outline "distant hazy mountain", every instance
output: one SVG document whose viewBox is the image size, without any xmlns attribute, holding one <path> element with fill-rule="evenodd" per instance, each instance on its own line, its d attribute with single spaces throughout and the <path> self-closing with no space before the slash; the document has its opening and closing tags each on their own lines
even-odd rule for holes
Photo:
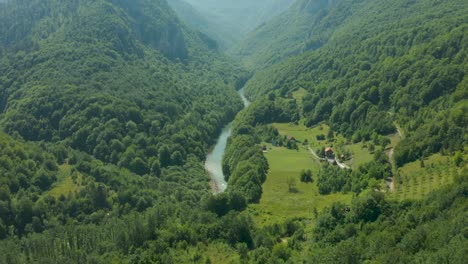
<svg viewBox="0 0 468 264">
<path fill-rule="evenodd" d="M 178 15 L 184 22 L 193 27 L 197 29 L 211 38 L 216 41 L 218 46 L 222 49 L 224 49 L 229 46 L 233 43 L 237 41 L 236 35 L 231 34 L 235 29 L 231 26 L 227 24 L 223 24 L 222 27 L 218 21 L 217 23 L 218 18 L 214 15 L 209 13 L 205 13 L 197 9 L 193 6 L 183 0 L 170 0 L 169 3 L 171 7 L 175 10 Z"/>
<path fill-rule="evenodd" d="M 217 41 L 223 49 L 229 48 L 240 40 L 257 27 L 284 11 L 294 3 L 294 0 L 258 0 L 254 1 L 248 0 L 240 0 L 236 1 L 224 0 L 170 0 L 169 3 L 182 19 L 186 22 Z"/>
<path fill-rule="evenodd" d="M 338 17 L 329 14 L 329 8 L 336 5 L 337 0 L 298 0 L 285 12 L 274 18 L 268 23 L 262 25 L 248 35 L 237 47 L 233 48 L 233 54 L 243 59 L 248 67 L 253 68 L 262 68 L 277 62 L 290 55 L 299 53 L 305 50 L 317 48 L 322 45 L 329 35 L 330 29 L 334 28 L 335 23 L 328 23 L 329 17 L 338 20 L 344 18 L 349 14 L 345 10 L 337 9 L 332 11 L 340 16 Z"/>
</svg>

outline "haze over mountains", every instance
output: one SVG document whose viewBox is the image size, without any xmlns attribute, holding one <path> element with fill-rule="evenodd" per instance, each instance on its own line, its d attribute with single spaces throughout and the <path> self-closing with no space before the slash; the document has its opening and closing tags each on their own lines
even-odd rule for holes
<svg viewBox="0 0 468 264">
<path fill-rule="evenodd" d="M 465 0 L 237 0 L 0 0 L 0 263 L 374 263 L 464 263 L 468 255 L 467 217 L 468 207 L 468 5 Z M 214 196 L 209 176 L 203 165 L 224 127 L 232 121 L 232 134 L 218 159 L 228 186 L 225 192 Z M 245 109 L 237 91 L 243 87 L 252 104 Z M 345 167 L 333 166 L 335 161 L 346 163 Z"/>
<path fill-rule="evenodd" d="M 344 20 L 349 13 L 343 12 L 342 7 L 336 6 L 343 2 L 324 0 L 302 0 L 296 2 L 285 12 L 274 18 L 271 22 L 264 24 L 248 34 L 233 50 L 233 54 L 243 59 L 248 67 L 264 67 L 280 61 L 291 55 L 295 55 L 308 50 L 318 48 L 326 42 L 331 31 Z M 335 15 L 340 12 L 340 16 Z"/>
<path fill-rule="evenodd" d="M 202 32 L 208 35 L 219 42 L 221 48 L 225 50 L 233 47 L 249 33 L 256 28 L 286 10 L 295 0 L 258 0 L 254 1 L 244 0 L 237 1 L 221 0 L 170 0 L 169 2 L 181 18 Z"/>
</svg>

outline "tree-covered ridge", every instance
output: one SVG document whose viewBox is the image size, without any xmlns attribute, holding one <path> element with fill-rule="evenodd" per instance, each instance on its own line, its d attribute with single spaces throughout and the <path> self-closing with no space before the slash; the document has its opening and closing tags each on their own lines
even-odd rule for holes
<svg viewBox="0 0 468 264">
<path fill-rule="evenodd" d="M 50 188 L 51 184 L 56 181 L 56 176 L 58 169 L 56 158 L 39 146 L 16 141 L 3 133 L 0 133 L 0 172 L 2 176 L 0 180 L 0 239 L 5 239 L 8 235 L 10 226 L 15 226 L 15 232 L 20 234 L 33 231 L 39 232 L 43 230 L 43 225 L 40 212 L 34 211 L 33 203 L 26 194 L 33 194 L 37 197 L 42 193 Z M 60 152 L 57 148 L 57 154 Z"/>
<path fill-rule="evenodd" d="M 29 0 L 29 1 L 9 1 L 2 10 L 2 44 L 8 46 L 12 44 L 27 40 L 31 41 L 50 38 L 52 34 L 58 33 L 67 40 L 72 40 L 84 42 L 95 42 L 97 38 L 102 42 L 113 46 L 118 51 L 141 54 L 141 48 L 137 47 L 137 41 L 157 49 L 169 58 L 185 59 L 188 55 L 188 49 L 190 38 L 186 35 L 190 34 L 194 37 L 194 33 L 182 28 L 178 19 L 167 5 L 166 1 L 122 1 L 118 0 L 100 1 L 70 1 L 66 3 L 52 0 L 40 1 Z M 192 48 L 195 43 L 191 41 Z"/>
<path fill-rule="evenodd" d="M 258 72 L 247 84 L 247 92 L 256 97 L 271 91 L 284 95 L 293 90 L 301 88 L 308 90 L 308 94 L 304 99 L 304 111 L 306 118 L 306 124 L 311 125 L 321 121 L 328 121 L 333 129 L 346 135 L 356 141 L 369 138 L 373 132 L 384 134 L 395 131 L 394 121 L 400 124 L 405 132 L 406 139 L 400 143 L 395 154 L 395 159 L 399 165 L 443 149 L 451 151 L 462 148 L 466 143 L 466 129 L 467 125 L 466 108 L 467 88 L 466 84 L 467 46 L 466 34 L 468 27 L 466 3 L 456 0 L 443 2 L 427 0 L 410 2 L 362 1 L 342 1 L 350 6 L 346 10 L 354 10 L 351 16 L 333 32 L 328 42 L 321 48 L 286 60 L 263 71 Z"/>
<path fill-rule="evenodd" d="M 88 262 L 105 263 L 116 259 L 127 264 L 138 259 L 165 262 L 176 259 L 181 253 L 178 248 L 193 248 L 198 242 L 213 243 L 218 239 L 233 244 L 240 241 L 239 237 L 246 233 L 245 239 L 249 239 L 251 225 L 246 218 L 231 215 L 222 218 L 199 207 L 203 197 L 208 196 L 207 179 L 203 168 L 199 161 L 193 157 L 182 167 L 173 166 L 148 175 L 140 176 L 113 165 L 106 164 L 86 154 L 72 150 L 63 145 L 27 143 L 0 133 L 0 173 L 6 177 L 1 177 L 0 197 L 0 263 L 59 263 L 65 261 L 73 263 Z M 184 263 L 193 256 L 186 256 Z"/>
<path fill-rule="evenodd" d="M 3 126 L 8 133 L 18 133 L 27 140 L 63 141 L 68 145 L 93 155 L 103 161 L 120 165 L 140 174 L 148 173 L 157 159 L 162 166 L 183 165 L 190 153 L 196 155 L 200 160 L 204 159 L 205 152 L 222 125 L 232 118 L 242 105 L 233 88 L 239 85 L 241 72 L 223 57 L 210 49 L 202 35 L 180 25 L 165 2 L 143 1 L 132 2 L 122 1 L 79 1 L 63 3 L 55 1 L 30 1 L 46 10 L 42 13 L 19 2 L 11 2 L 6 6 L 16 15 L 2 16 L 8 26 L 31 22 L 35 25 L 27 32 L 15 31 L 15 27 L 6 27 L 8 33 L 2 36 L 18 36 L 15 41 L 5 37 L 3 41 L 5 50 L 0 62 L 2 92 Z M 166 52 L 165 47 L 176 47 L 180 41 L 184 42 L 182 51 L 172 50 Z M 21 49 L 25 41 L 31 49 Z M 39 18 L 27 14 L 33 10 Z"/>
<path fill-rule="evenodd" d="M 113 165 L 109 165 L 95 159 L 91 156 L 71 149 L 62 144 L 30 143 L 14 139 L 2 133 L 0 137 L 1 150 L 0 155 L 1 164 L 0 169 L 3 176 L 1 180 L 2 186 L 0 190 L 0 235 L 2 239 L 7 238 L 24 237 L 33 233 L 41 233 L 47 230 L 53 230 L 69 223 L 82 224 L 99 223 L 111 214 L 125 215 L 133 211 L 140 212 L 169 198 L 166 191 L 168 185 L 173 185 L 172 190 L 176 192 L 180 191 L 179 198 L 187 202 L 191 200 L 195 205 L 204 193 L 199 191 L 208 183 L 202 168 L 193 157 L 185 169 L 159 169 L 144 177 L 135 174 Z"/>
<path fill-rule="evenodd" d="M 421 160 L 420 164 L 433 173 L 443 173 L 446 168 L 455 182 L 418 201 L 397 201 L 384 194 L 377 183 L 397 172 L 384 150 L 390 140 L 377 134 L 395 130 L 395 120 L 405 138 L 395 153 L 398 162 L 421 157 L 441 148 L 450 151 L 466 146 L 466 19 L 461 1 L 437 1 L 421 0 L 393 3 L 366 0 L 337 2 L 343 9 L 334 11 L 350 20 L 334 31 L 327 27 L 328 40 L 317 50 L 294 58 L 258 74 L 248 87 L 255 102 L 235 119 L 223 162 L 223 169 L 229 183 L 226 193 L 212 196 L 203 161 L 220 130 L 243 106 L 235 91 L 245 80 L 245 73 L 215 50 L 213 41 L 178 21 L 165 0 L 44 0 L 0 0 L 0 186 L 0 263 L 364 263 L 464 263 L 467 255 L 467 152 L 457 151 L 453 157 L 446 157 L 447 167 Z M 350 191 L 354 197 L 348 204 L 335 203 L 328 208 L 309 206 L 299 219 L 290 215 L 270 225 L 255 222 L 257 214 L 272 215 L 246 203 L 259 202 L 268 170 L 273 168 L 262 151 L 269 151 L 269 142 L 293 149 L 302 148 L 302 153 L 310 155 L 306 141 L 298 142 L 269 124 L 273 122 L 297 123 L 306 120 L 308 125 L 328 120 L 332 128 L 326 138 L 332 145 L 337 132 L 348 137 L 349 141 L 373 140 L 364 144 L 375 151 L 373 159 L 351 171 L 328 165 L 321 166 L 307 177 L 317 189 L 317 199 L 330 199 L 325 194 Z M 389 23 L 377 24 L 368 13 L 377 9 L 376 16 Z M 405 15 L 397 20 L 392 12 Z M 449 20 L 444 13 L 454 13 Z"/>
<path fill-rule="evenodd" d="M 345 9 L 349 7 L 343 3 L 345 1 L 317 0 L 298 0 L 288 10 L 274 18 L 269 22 L 261 25 L 253 31 L 234 48 L 232 53 L 241 59 L 248 68 L 257 69 L 262 69 L 266 67 L 279 62 L 292 55 L 296 55 L 305 51 L 317 49 L 326 43 L 334 29 L 344 21 L 350 14 L 350 10 Z"/>
<path fill-rule="evenodd" d="M 212 47 L 212 40 L 180 23 L 165 1 L 87 1 L 32 1 L 9 1 L 0 8 L 0 87 L 1 129 L 25 144 L 1 133 L 1 179 L 2 185 L 0 235 L 2 239 L 0 262 L 89 262 L 116 258 L 130 260 L 137 249 L 152 240 L 157 253 L 148 255 L 163 262 L 175 254 L 178 242 L 191 246 L 199 242 L 219 239 L 236 243 L 237 227 L 236 217 L 222 220 L 201 206 L 203 198 L 209 195 L 209 179 L 201 163 L 220 130 L 243 106 L 234 89 L 243 83 L 244 72 Z M 222 234 L 219 226 L 209 234 L 202 230 L 208 221 L 224 227 L 232 225 L 233 231 Z M 104 256 L 98 250 L 101 246 L 109 248 Z M 26 243 L 24 249 L 17 248 L 22 243 Z M 144 213 L 154 207 L 153 213 Z M 242 225 L 250 224 L 240 219 Z"/>
<path fill-rule="evenodd" d="M 226 25 L 220 26 L 215 16 L 212 14 L 205 13 L 197 9 L 193 6 L 187 2 L 183 0 L 172 0 L 168 2 L 172 8 L 183 21 L 187 24 L 197 29 L 211 38 L 216 42 L 216 48 L 224 49 L 232 43 L 236 41 L 236 36 L 232 35 L 233 28 Z"/>
</svg>

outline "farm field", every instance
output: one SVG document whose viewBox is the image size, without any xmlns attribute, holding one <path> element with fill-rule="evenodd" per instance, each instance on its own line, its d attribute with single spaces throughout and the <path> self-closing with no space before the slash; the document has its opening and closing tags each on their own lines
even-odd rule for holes
<svg viewBox="0 0 468 264">
<path fill-rule="evenodd" d="M 293 150 L 283 147 L 275 147 L 270 144 L 266 144 L 268 149 L 265 155 L 269 162 L 270 168 L 267 179 L 263 185 L 263 193 L 259 204 L 251 205 L 249 209 L 254 217 L 256 222 L 261 225 L 266 225 L 281 222 L 289 218 L 298 217 L 313 220 L 315 212 L 319 212 L 326 207 L 331 205 L 335 202 L 340 201 L 349 204 L 353 195 L 338 193 L 327 195 L 320 195 L 317 187 L 315 183 L 302 183 L 299 178 L 301 171 L 311 169 L 314 181 L 321 166 L 320 162 L 312 156 L 307 147 L 299 143 L 299 150 Z M 310 142 L 315 140 L 315 135 L 322 133 L 319 127 L 309 129 L 302 125 L 284 124 L 275 123 L 274 125 L 279 131 L 282 136 L 294 136 L 300 143 L 306 139 Z M 291 177 L 295 180 L 295 191 L 289 192 L 288 181 Z"/>
<path fill-rule="evenodd" d="M 326 140 L 319 141 L 315 138 L 319 135 L 327 135 L 330 129 L 326 124 L 322 124 L 309 128 L 308 128 L 302 124 L 297 125 L 289 123 L 274 123 L 273 126 L 278 129 L 280 135 L 293 136 L 300 142 L 302 142 L 307 139 L 310 147 L 315 150 L 319 148 L 333 146 L 338 153 L 346 151 L 351 153 L 352 159 L 344 162 L 353 168 L 356 168 L 360 165 L 372 160 L 373 155 L 366 146 L 362 142 L 356 143 L 350 143 L 342 136 L 336 133 L 333 142 Z M 389 137 L 392 143 L 397 141 L 395 140 L 393 135 Z"/>
<path fill-rule="evenodd" d="M 293 217 L 312 219 L 314 218 L 314 208 L 318 213 L 324 208 L 331 205 L 335 202 L 340 201 L 346 203 L 350 203 L 352 195 L 339 193 L 324 196 L 319 194 L 315 183 L 302 183 L 299 179 L 300 172 L 305 169 L 311 169 L 315 181 L 316 175 L 321 166 L 318 161 L 312 158 L 310 152 L 301 146 L 299 150 L 291 150 L 284 148 L 269 146 L 269 150 L 265 154 L 270 165 L 270 170 L 266 181 L 263 185 L 263 193 L 259 204 L 252 205 L 250 209 L 255 211 L 253 214 L 257 223 L 261 225 L 277 223 Z M 290 192 L 287 184 L 290 177 L 294 178 L 296 182 L 296 191 Z"/>
<path fill-rule="evenodd" d="M 435 154 L 423 160 L 423 165 L 420 160 L 409 163 L 399 169 L 395 182 L 395 193 L 390 195 L 391 198 L 399 200 L 412 200 L 421 199 L 430 192 L 443 186 L 452 183 L 455 176 L 462 173 L 462 169 L 455 166 L 451 156 L 444 156 L 440 154 Z"/>
</svg>

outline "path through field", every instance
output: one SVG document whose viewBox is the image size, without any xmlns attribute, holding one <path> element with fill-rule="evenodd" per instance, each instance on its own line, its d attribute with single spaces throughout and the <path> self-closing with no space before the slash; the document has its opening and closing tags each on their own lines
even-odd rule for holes
<svg viewBox="0 0 468 264">
<path fill-rule="evenodd" d="M 389 177 L 386 182 L 387 184 L 387 185 L 392 193 L 395 192 L 395 177 Z M 391 164 L 392 168 L 394 168 L 393 156 L 394 152 L 394 148 L 393 147 L 389 149 L 388 153 L 389 161 Z"/>
<path fill-rule="evenodd" d="M 324 160 L 324 159 L 319 157 L 314 150 L 310 147 L 308 147 L 308 148 L 310 152 L 314 157 L 315 158 L 319 160 L 320 161 Z M 335 159 L 336 162 L 339 167 L 343 169 L 351 169 L 350 167 L 345 164 L 342 163 Z"/>
</svg>

